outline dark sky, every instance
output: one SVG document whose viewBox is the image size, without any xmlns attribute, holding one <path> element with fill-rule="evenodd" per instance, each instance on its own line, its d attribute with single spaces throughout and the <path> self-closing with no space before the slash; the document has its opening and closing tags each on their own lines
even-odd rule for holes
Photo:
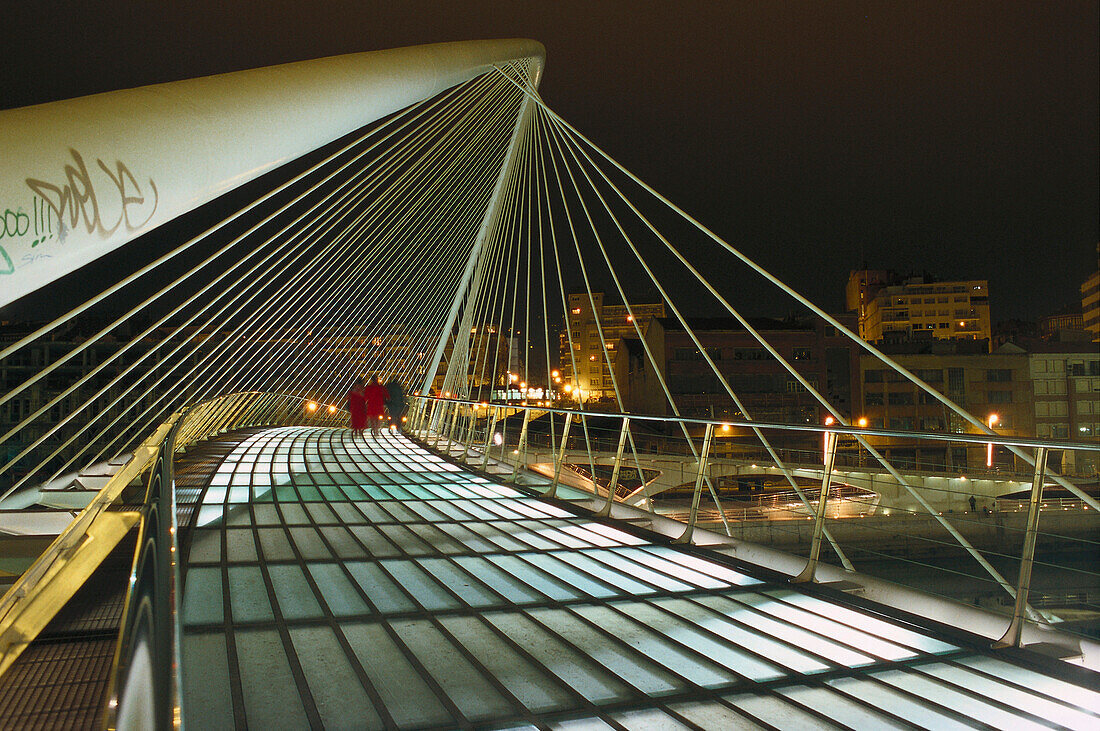
<svg viewBox="0 0 1100 731">
<path fill-rule="evenodd" d="M 1039 316 L 1080 298 L 1076 288 L 1095 267 L 1098 232 L 1098 2 L 821 2 L 661 2 L 595 0 L 482 2 L 313 0 L 81 2 L 12 3 L 5 9 L 0 105 L 11 107 L 114 89 L 337 54 L 440 41 L 521 36 L 543 41 L 549 55 L 541 94 L 549 105 L 633 171 L 766 267 L 828 309 L 839 309 L 846 273 L 864 258 L 870 267 L 931 272 L 945 278 L 989 278 L 995 319 Z"/>
</svg>

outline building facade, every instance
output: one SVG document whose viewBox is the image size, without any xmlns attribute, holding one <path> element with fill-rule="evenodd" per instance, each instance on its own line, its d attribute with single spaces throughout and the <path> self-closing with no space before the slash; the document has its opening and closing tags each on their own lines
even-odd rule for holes
<svg viewBox="0 0 1100 731">
<path fill-rule="evenodd" d="M 1082 319 L 1084 328 L 1092 334 L 1094 342 L 1100 340 L 1100 262 L 1098 262 L 1098 269 L 1081 285 Z M 1098 260 L 1100 260 L 1100 244 L 1098 244 L 1097 251 Z"/>
<path fill-rule="evenodd" d="M 901 348 L 888 348 L 889 357 L 950 400 L 1005 436 L 1035 436 L 1033 396 L 1028 352 L 1012 344 L 1003 345 L 992 353 L 981 352 L 979 344 L 958 343 L 913 345 L 900 352 Z M 978 434 L 982 432 L 944 404 L 874 356 L 865 354 L 860 360 L 863 408 L 868 427 L 890 430 Z M 987 467 L 1006 469 L 1016 467 L 1014 455 L 1005 448 L 988 449 L 980 445 L 955 445 L 929 440 L 892 437 L 871 439 L 872 444 L 883 448 L 891 462 L 901 467 L 931 471 L 956 470 L 977 470 Z"/>
<path fill-rule="evenodd" d="M 1100 436 L 1100 354 L 1093 344 L 1034 343 L 1029 352 L 1029 369 L 1034 391 L 1035 436 L 1046 439 L 1062 439 L 1084 442 L 1095 442 Z M 1078 475 L 1095 475 L 1098 467 L 1096 458 L 1093 454 L 1067 451 L 1059 456 L 1062 473 Z"/>
<path fill-rule="evenodd" d="M 562 382 L 561 389 L 567 397 L 588 401 L 615 403 L 615 391 L 612 376 L 622 339 L 637 339 L 639 330 L 644 334 L 653 318 L 664 317 L 665 307 L 663 303 L 622 305 L 604 304 L 604 293 L 580 293 L 567 296 L 568 311 L 565 324 L 559 334 L 559 359 Z"/>
<path fill-rule="evenodd" d="M 707 354 L 754 420 L 793 424 L 820 423 L 826 413 L 815 397 L 741 325 L 733 318 L 707 318 L 687 321 Z M 858 411 L 858 346 L 837 330 L 817 319 L 778 320 L 755 318 L 749 322 L 796 372 L 845 416 Z M 658 318 L 650 326 L 647 342 L 661 365 L 667 386 L 683 416 L 738 419 L 745 418 L 683 325 L 674 319 Z M 624 399 L 631 411 L 668 414 L 672 412 L 646 356 L 637 345 L 626 340 L 623 345 L 630 357 L 619 380 L 627 385 Z"/>
<path fill-rule="evenodd" d="M 911 338 L 947 340 L 956 339 L 991 340 L 988 281 L 984 280 L 952 281 L 935 281 L 929 276 L 903 278 L 881 270 L 851 271 L 846 289 L 846 307 L 856 313 L 860 337 L 870 342 Z"/>
</svg>

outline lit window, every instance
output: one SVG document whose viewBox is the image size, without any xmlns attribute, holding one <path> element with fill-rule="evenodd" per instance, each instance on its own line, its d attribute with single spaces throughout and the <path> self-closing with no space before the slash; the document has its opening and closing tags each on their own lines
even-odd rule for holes
<svg viewBox="0 0 1100 731">
<path fill-rule="evenodd" d="M 581 314 L 582 310 L 582 308 L 578 307 L 571 309 L 571 314 L 577 315 Z"/>
</svg>

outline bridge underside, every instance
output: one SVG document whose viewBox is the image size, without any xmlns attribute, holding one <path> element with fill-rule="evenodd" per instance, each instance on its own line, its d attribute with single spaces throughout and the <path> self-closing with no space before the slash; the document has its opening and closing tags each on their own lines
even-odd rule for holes
<svg viewBox="0 0 1100 731">
<path fill-rule="evenodd" d="M 451 464 L 399 434 L 355 439 L 348 430 L 284 426 L 248 434 L 215 470 L 181 538 L 184 572 L 182 660 L 184 720 L 193 727 L 452 728 L 456 727 L 653 728 L 825 727 L 832 725 L 959 727 L 1096 727 L 1100 713 L 1100 694 L 1086 689 L 1066 665 L 1024 653 L 990 651 L 987 642 L 920 627 L 836 591 L 792 587 L 779 576 L 695 549 L 684 549 L 637 527 L 593 519 L 564 500 L 550 502 Z"/>
</svg>

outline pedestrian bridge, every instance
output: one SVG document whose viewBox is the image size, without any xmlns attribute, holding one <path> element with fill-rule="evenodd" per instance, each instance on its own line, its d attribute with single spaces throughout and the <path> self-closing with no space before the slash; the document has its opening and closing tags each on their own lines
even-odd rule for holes
<svg viewBox="0 0 1100 731">
<path fill-rule="evenodd" d="M 357 438 L 349 429 L 311 426 L 240 428 L 196 443 L 179 459 L 178 498 L 180 708 L 182 724 L 196 728 L 444 728 L 591 727 L 632 728 L 979 727 L 1092 728 L 1100 715 L 1100 698 L 1087 671 L 1048 656 L 1011 648 L 993 649 L 988 638 L 861 598 L 852 580 L 797 585 L 779 571 L 671 539 L 664 524 L 594 515 L 592 494 L 559 486 L 555 499 L 542 498 L 548 482 L 531 473 L 509 485 L 511 465 L 492 460 L 487 471 L 464 467 L 446 456 L 459 442 L 437 451 L 396 432 Z M 59 717 L 74 725 L 94 722 L 99 710 L 80 686 L 57 686 L 42 670 L 59 667 L 54 648 L 65 648 L 67 667 L 104 656 L 89 627 L 75 632 L 68 616 L 69 633 L 49 625 L 0 680 L 0 713 L 19 728 Z M 118 723 L 140 725 L 156 691 L 135 680 L 143 662 L 134 660 L 120 692 L 125 710 Z M 111 607 L 100 599 L 100 619 L 110 618 Z M 699 532 L 694 543 L 721 540 Z"/>
<path fill-rule="evenodd" d="M 1046 469 L 1050 450 L 1098 451 L 1097 446 L 1000 433 L 882 353 L 614 161 L 538 97 L 545 50 L 532 40 L 448 44 L 337 57 L 0 112 L 0 191 L 27 215 L 27 234 L 0 247 L 0 306 L 33 303 L 48 319 L 4 334 L 0 500 L 0 727 L 237 728 L 1095 728 L 1100 720 L 1100 646 L 1089 632 L 1098 614 L 1088 601 L 1052 609 L 1031 581 L 1050 567 L 1045 548 L 1095 552 L 1096 541 L 1042 531 L 1043 489 L 1067 491 L 1093 521 L 1100 502 L 1073 478 Z M 637 287 L 655 290 L 743 420 L 731 424 L 754 439 L 803 504 L 811 538 L 793 554 L 699 527 L 703 495 L 721 510 L 712 443 L 723 422 L 684 417 L 660 343 L 636 313 Z M 966 432 L 933 435 L 858 429 L 783 349 L 756 331 L 714 273 L 732 269 L 767 282 L 960 418 Z M 938 541 L 959 549 L 967 562 L 948 573 L 990 586 L 1008 601 L 998 614 L 865 575 L 830 529 L 830 484 L 848 477 L 835 461 L 841 435 L 891 480 L 904 510 L 930 518 Z M 897 437 L 1005 449 L 1030 476 L 1027 518 L 995 552 L 980 552 L 929 495 L 930 485 L 894 466 L 879 447 Z M 689 324 L 685 307 L 707 307 L 736 319 L 817 406 L 818 424 L 771 424 L 756 420 Z M 692 504 L 683 522 L 646 511 L 619 482 L 650 458 L 636 428 L 645 421 L 677 445 Z M 353 378 L 369 374 L 398 382 L 411 397 L 400 427 L 376 437 L 353 436 L 341 405 Z M 780 458 L 808 435 L 822 444 L 820 465 Z M 603 291 L 627 313 L 614 327 L 593 316 Z M 643 373 L 652 412 L 622 409 Z M 600 448 L 591 419 L 596 390 L 610 431 Z M 548 416 L 542 447 L 530 435 L 534 412 Z M 569 461 L 587 463 L 594 482 L 568 478 Z M 98 487 L 89 502 L 65 489 L 91 480 Z M 557 390 L 558 367 L 573 381 Z"/>
</svg>

